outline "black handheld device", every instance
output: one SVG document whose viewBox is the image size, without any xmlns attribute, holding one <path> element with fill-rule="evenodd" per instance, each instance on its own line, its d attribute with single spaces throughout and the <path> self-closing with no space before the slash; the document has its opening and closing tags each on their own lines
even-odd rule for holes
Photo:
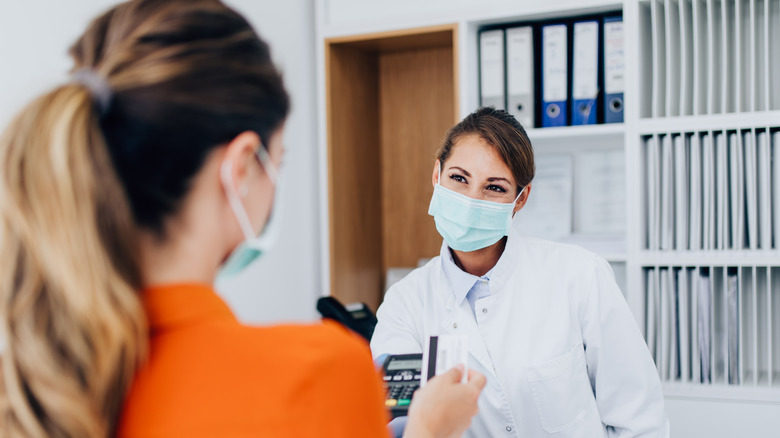
<svg viewBox="0 0 780 438">
<path fill-rule="evenodd" d="M 393 418 L 408 415 L 408 410 L 414 391 L 418 389 L 420 385 L 423 359 L 421 354 L 402 354 L 400 355 L 391 355 L 386 358 L 383 365 L 384 377 L 383 377 L 386 390 L 386 399 L 385 403 Z"/>
<path fill-rule="evenodd" d="M 323 317 L 339 322 L 360 335 L 368 341 L 370 341 L 377 323 L 377 319 L 371 310 L 365 303 L 352 303 L 345 306 L 334 297 L 328 296 L 319 299 L 317 303 L 317 310 Z"/>
</svg>

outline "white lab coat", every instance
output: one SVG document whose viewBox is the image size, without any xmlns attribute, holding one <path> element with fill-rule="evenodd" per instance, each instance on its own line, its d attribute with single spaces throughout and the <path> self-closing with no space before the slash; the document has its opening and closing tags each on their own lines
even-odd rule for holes
<svg viewBox="0 0 780 438">
<path fill-rule="evenodd" d="M 491 295 L 475 302 L 475 315 L 466 299 L 457 304 L 443 270 L 440 256 L 414 271 L 388 291 L 377 315 L 379 321 L 371 342 L 372 355 L 420 353 L 426 337 L 439 334 L 459 334 L 468 336 L 470 357 L 468 366 L 487 376 L 487 384 L 479 399 L 479 411 L 465 437 L 665 437 L 670 433 L 660 381 L 646 345 L 629 308 L 616 283 L 610 266 L 604 259 L 578 247 L 512 235 L 508 240 L 504 253 L 492 271 L 490 281 Z"/>
</svg>

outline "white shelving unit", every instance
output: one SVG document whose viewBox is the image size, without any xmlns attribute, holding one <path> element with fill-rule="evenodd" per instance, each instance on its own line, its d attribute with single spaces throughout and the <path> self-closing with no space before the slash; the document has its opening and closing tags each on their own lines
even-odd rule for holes
<svg viewBox="0 0 780 438">
<path fill-rule="evenodd" d="M 328 189 L 328 94 L 326 86 L 326 44 L 329 39 L 436 26 L 456 25 L 454 52 L 457 114 L 462 118 L 478 107 L 478 31 L 486 26 L 582 16 L 622 10 L 626 33 L 625 123 L 527 130 L 537 155 L 591 151 L 618 150 L 625 153 L 626 234 L 599 239 L 592 236 L 572 236 L 569 241 L 593 249 L 609 261 L 623 266 L 626 299 L 644 331 L 646 306 L 645 269 L 658 267 L 687 268 L 708 267 L 749 269 L 756 266 L 773 273 L 780 267 L 780 250 L 699 251 L 647 251 L 643 196 L 644 139 L 648 136 L 734 130 L 780 128 L 780 44 L 780 0 L 551 0 L 543 1 L 493 0 L 397 0 L 393 2 L 367 2 L 360 0 L 316 0 L 318 62 L 319 124 L 322 230 L 322 285 L 332 285 Z M 780 386 L 769 386 L 664 382 L 673 430 L 697 430 L 696 436 L 727 437 L 740 420 L 722 412 L 741 412 L 755 405 L 757 414 L 745 430 L 755 432 L 750 436 L 774 436 L 780 428 Z M 771 297 L 780 303 L 780 288 L 770 288 Z M 775 314 L 773 323 L 780 324 L 780 314 Z M 709 412 L 721 412 L 716 418 L 710 418 Z"/>
</svg>

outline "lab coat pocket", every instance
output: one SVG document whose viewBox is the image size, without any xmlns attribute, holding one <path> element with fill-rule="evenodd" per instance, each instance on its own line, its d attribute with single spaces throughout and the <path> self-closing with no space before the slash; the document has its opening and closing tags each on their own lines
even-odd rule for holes
<svg viewBox="0 0 780 438">
<path fill-rule="evenodd" d="M 549 433 L 556 433 L 571 427 L 580 421 L 596 406 L 586 367 L 583 345 L 579 344 L 570 351 L 543 364 L 527 368 L 527 380 L 534 400 L 541 425 Z"/>
</svg>

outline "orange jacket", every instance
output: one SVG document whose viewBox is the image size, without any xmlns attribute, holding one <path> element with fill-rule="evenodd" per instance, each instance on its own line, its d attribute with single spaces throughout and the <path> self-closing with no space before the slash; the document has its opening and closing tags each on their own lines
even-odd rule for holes
<svg viewBox="0 0 780 438">
<path fill-rule="evenodd" d="M 226 305 L 209 286 L 188 284 L 151 288 L 143 294 L 150 330 L 150 350 L 147 364 L 140 370 L 130 390 L 119 426 L 118 437 L 388 437 L 383 391 L 366 343 L 337 324 L 326 322 L 320 324 L 253 327 L 240 324 Z"/>
</svg>

